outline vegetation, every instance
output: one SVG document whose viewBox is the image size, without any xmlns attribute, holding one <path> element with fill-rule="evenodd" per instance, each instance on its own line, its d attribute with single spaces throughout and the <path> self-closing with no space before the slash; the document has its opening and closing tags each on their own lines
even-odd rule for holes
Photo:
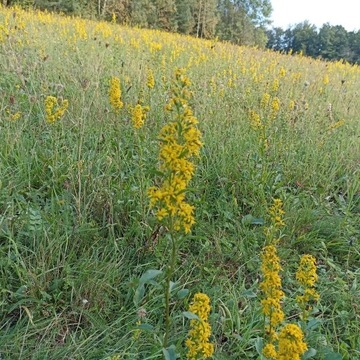
<svg viewBox="0 0 360 360">
<path fill-rule="evenodd" d="M 138 0 L 62 0 L 55 1 L 47 0 L 8 0 L 8 4 L 17 4 L 25 7 L 66 13 L 87 18 L 95 18 L 109 21 L 113 20 L 120 24 L 145 28 L 160 29 L 208 39 L 218 37 L 223 40 L 227 40 L 237 44 L 265 46 L 266 42 L 265 27 L 268 23 L 271 12 L 271 6 L 269 0 Z"/>
<path fill-rule="evenodd" d="M 324 62 L 301 56 L 293 56 L 153 30 L 143 30 L 119 25 L 1 6 L 0 11 L 0 315 L 0 358 L 5 359 L 173 359 L 179 358 L 250 359 L 297 359 L 355 359 L 360 357 L 359 297 L 360 228 L 359 123 L 358 95 L 360 68 L 341 62 Z"/>
<path fill-rule="evenodd" d="M 348 32 L 343 26 L 339 25 L 333 26 L 327 23 L 318 29 L 313 25 L 306 21 L 285 30 L 281 28 L 274 28 L 267 31 L 268 40 L 267 47 L 277 51 L 300 53 L 309 56 L 317 58 L 318 57 L 327 60 L 343 60 L 352 63 L 360 64 L 360 30 Z"/>
</svg>

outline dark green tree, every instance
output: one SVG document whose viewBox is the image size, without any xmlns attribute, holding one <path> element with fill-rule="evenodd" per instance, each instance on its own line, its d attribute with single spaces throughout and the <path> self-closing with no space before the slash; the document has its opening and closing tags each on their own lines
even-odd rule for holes
<svg viewBox="0 0 360 360">
<path fill-rule="evenodd" d="M 193 29 L 195 26 L 195 20 L 193 16 L 192 6 L 193 2 L 193 0 L 176 0 L 176 11 L 174 16 L 176 23 L 178 32 L 185 34 L 190 34 Z"/>
<path fill-rule="evenodd" d="M 311 24 L 307 21 L 297 24 L 292 30 L 292 39 L 291 46 L 292 50 L 296 53 L 300 53 L 301 51 L 304 55 L 311 56 L 317 56 L 319 51 L 318 46 L 318 34 L 316 26 Z"/>
</svg>

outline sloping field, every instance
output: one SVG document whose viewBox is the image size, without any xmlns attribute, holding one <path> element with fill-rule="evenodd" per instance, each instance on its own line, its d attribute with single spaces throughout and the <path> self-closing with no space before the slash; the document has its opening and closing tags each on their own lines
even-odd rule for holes
<svg viewBox="0 0 360 360">
<path fill-rule="evenodd" d="M 339 62 L 328 63 L 300 56 L 285 55 L 160 32 L 122 27 L 114 24 L 0 7 L 0 359 L 148 359 L 191 358 L 187 339 L 190 327 L 199 322 L 191 313 L 199 314 L 190 306 L 195 293 L 206 293 L 211 302 L 209 342 L 214 345 L 213 359 L 259 359 L 264 344 L 274 344 L 279 359 L 282 345 L 268 328 L 279 335 L 285 324 L 295 324 L 302 330 L 308 350 L 304 358 L 325 359 L 360 359 L 360 289 L 360 108 L 359 104 L 360 68 Z M 175 131 L 170 134 L 182 141 L 182 151 L 189 142 L 183 120 L 200 130 L 202 146 L 199 155 L 191 158 L 185 170 L 181 167 L 167 168 L 161 148 L 166 142 L 160 129 L 173 122 Z M 273 323 L 275 307 L 267 314 L 261 301 L 267 298 L 264 249 L 268 245 L 275 246 L 279 259 L 282 295 L 277 299 L 285 318 Z M 172 214 L 167 204 L 150 202 L 148 188 L 158 189 L 183 171 L 193 178 L 171 198 L 176 204 L 186 200 L 195 209 Z M 295 280 L 299 259 L 305 253 L 316 258 L 317 281 L 313 285 Z M 308 286 L 319 294 L 320 300 L 299 301 Z M 169 163 L 185 158 L 188 151 L 170 152 Z M 185 219 L 186 226 L 176 226 L 178 219 Z"/>
</svg>

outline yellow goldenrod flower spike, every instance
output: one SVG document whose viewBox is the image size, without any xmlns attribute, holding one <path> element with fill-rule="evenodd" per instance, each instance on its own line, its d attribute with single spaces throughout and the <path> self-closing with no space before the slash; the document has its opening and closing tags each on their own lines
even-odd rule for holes
<svg viewBox="0 0 360 360">
<path fill-rule="evenodd" d="M 301 329 L 298 325 L 294 324 L 286 324 L 281 330 L 279 334 L 278 347 L 278 352 L 275 360 L 301 360 L 301 357 L 305 352 L 308 348 L 306 343 L 304 341 L 304 337 L 303 333 Z"/>
<path fill-rule="evenodd" d="M 149 107 L 147 106 L 142 106 L 141 104 L 137 104 L 132 110 L 132 120 L 133 126 L 136 130 L 137 129 L 141 128 L 144 124 L 146 117 L 148 110 L 149 112 Z"/>
<path fill-rule="evenodd" d="M 284 320 L 284 314 L 281 308 L 281 301 L 285 293 L 281 289 L 281 279 L 279 273 L 282 269 L 280 265 L 280 260 L 277 254 L 277 250 L 274 245 L 270 245 L 265 247 L 261 256 L 262 262 L 261 271 L 263 276 L 263 280 L 260 285 L 260 289 L 264 292 L 264 298 L 261 302 L 264 315 L 268 317 L 270 326 L 272 329 Z"/>
<path fill-rule="evenodd" d="M 272 224 L 274 225 L 272 226 L 279 227 L 277 228 L 284 226 L 285 224 L 283 217 L 285 213 L 283 209 L 283 204 L 281 199 L 274 199 L 273 201 L 273 205 L 270 207 L 269 212 Z"/>
<path fill-rule="evenodd" d="M 260 288 L 264 295 L 262 302 L 261 300 L 262 307 L 262 311 L 266 319 L 265 331 L 267 336 L 268 343 L 263 347 L 263 355 L 270 359 L 275 359 L 276 352 L 274 343 L 277 341 L 278 337 L 276 330 L 278 326 L 284 319 L 284 313 L 281 307 L 281 303 L 284 293 L 281 289 L 281 278 L 279 273 L 282 269 L 280 265 L 280 260 L 277 254 L 277 250 L 275 245 L 269 245 L 264 247 L 261 257 L 262 261 L 261 269 L 263 280 L 260 284 Z"/>
<path fill-rule="evenodd" d="M 109 96 L 109 100 L 115 112 L 117 113 L 122 109 L 124 104 L 123 103 L 121 99 L 121 90 L 120 79 L 117 77 L 112 77 L 110 81 Z"/>
<path fill-rule="evenodd" d="M 159 221 L 167 219 L 172 230 L 178 231 L 182 229 L 186 233 L 190 232 L 192 226 L 195 222 L 194 215 L 194 207 L 185 202 L 186 189 L 190 181 L 194 174 L 195 166 L 191 160 L 194 156 L 198 156 L 202 145 L 200 131 L 196 128 L 197 121 L 188 102 L 191 97 L 191 93 L 188 89 L 190 82 L 183 70 L 177 70 L 175 74 L 175 79 L 172 85 L 172 96 L 165 108 L 165 110 L 173 114 L 175 120 L 165 125 L 164 125 L 159 134 L 160 146 L 159 156 L 160 160 L 160 169 L 165 176 L 160 186 L 149 188 L 148 193 L 151 208 L 157 208 L 156 215 Z"/>
<path fill-rule="evenodd" d="M 65 100 L 62 100 L 60 104 L 57 98 L 53 96 L 47 96 L 45 100 L 45 105 L 46 121 L 50 123 L 53 123 L 62 118 L 64 114 L 68 107 L 68 100 L 64 99 Z"/>
<path fill-rule="evenodd" d="M 302 319 L 306 320 L 311 309 L 310 302 L 314 301 L 315 302 L 319 300 L 320 296 L 316 291 L 314 287 L 318 279 L 318 276 L 316 272 L 316 259 L 311 255 L 306 254 L 301 257 L 299 267 L 296 273 L 296 279 L 302 287 L 302 295 L 297 296 L 296 300 L 302 310 Z"/>
<path fill-rule="evenodd" d="M 147 78 L 147 82 L 146 84 L 149 89 L 153 89 L 155 85 L 155 79 L 153 74 L 151 70 L 148 73 Z"/>
<path fill-rule="evenodd" d="M 185 343 L 188 350 L 187 354 L 187 358 L 191 360 L 195 360 L 204 359 L 211 357 L 214 352 L 214 345 L 208 341 L 211 335 L 211 327 L 208 321 L 208 317 L 211 309 L 210 304 L 210 299 L 206 294 L 202 293 L 198 293 L 194 295 L 192 304 L 189 307 L 189 311 L 198 316 L 199 319 L 192 319 L 190 322 L 190 326 L 191 328 L 189 332 L 188 337 Z"/>
</svg>

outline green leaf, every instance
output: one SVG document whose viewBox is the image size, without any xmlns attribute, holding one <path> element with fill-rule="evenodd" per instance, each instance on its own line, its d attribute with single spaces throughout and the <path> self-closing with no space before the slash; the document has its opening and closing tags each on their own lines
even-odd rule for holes
<svg viewBox="0 0 360 360">
<path fill-rule="evenodd" d="M 148 283 L 148 282 L 156 277 L 162 273 L 162 271 L 161 270 L 149 269 L 141 276 L 139 280 L 140 284 L 144 284 Z"/>
<path fill-rule="evenodd" d="M 247 298 L 253 298 L 257 297 L 257 294 L 253 291 L 249 289 L 244 291 L 240 294 L 243 296 Z"/>
<path fill-rule="evenodd" d="M 307 350 L 304 354 L 302 358 L 304 360 L 309 359 L 315 356 L 317 352 L 314 348 L 311 348 Z"/>
<path fill-rule="evenodd" d="M 176 288 L 178 285 L 178 283 L 170 281 L 170 286 L 169 288 L 170 292 L 173 292 Z"/>
<path fill-rule="evenodd" d="M 150 324 L 141 324 L 136 327 L 137 329 L 151 332 L 154 331 L 154 327 Z"/>
<path fill-rule="evenodd" d="M 195 314 L 191 312 L 187 311 L 183 312 L 182 311 L 183 316 L 187 318 L 188 319 L 192 320 L 194 319 L 199 320 L 199 317 Z"/>
<path fill-rule="evenodd" d="M 189 291 L 189 289 L 182 289 L 178 291 L 176 296 L 177 296 L 178 299 L 182 299 L 186 297 L 188 295 Z"/>
<path fill-rule="evenodd" d="M 306 326 L 306 330 L 312 330 L 318 328 L 321 323 L 321 321 L 315 318 L 313 318 L 309 320 Z"/>
<path fill-rule="evenodd" d="M 242 221 L 243 225 L 264 225 L 264 219 L 260 218 L 256 218 L 251 215 L 252 214 L 248 214 L 244 216 L 241 221 Z"/>
<path fill-rule="evenodd" d="M 256 350 L 259 355 L 262 355 L 263 345 L 263 339 L 259 337 L 258 337 L 255 342 L 255 346 Z"/>
<path fill-rule="evenodd" d="M 341 354 L 330 351 L 328 352 L 327 352 L 324 358 L 324 360 L 342 360 L 342 356 Z"/>
<path fill-rule="evenodd" d="M 165 359 L 166 360 L 176 360 L 177 357 L 175 345 L 172 345 L 166 349 L 164 348 L 162 349 Z"/>
<path fill-rule="evenodd" d="M 135 305 L 138 306 L 142 300 L 144 296 L 145 292 L 145 288 L 144 284 L 141 283 L 137 288 L 134 295 L 133 300 Z"/>
</svg>

